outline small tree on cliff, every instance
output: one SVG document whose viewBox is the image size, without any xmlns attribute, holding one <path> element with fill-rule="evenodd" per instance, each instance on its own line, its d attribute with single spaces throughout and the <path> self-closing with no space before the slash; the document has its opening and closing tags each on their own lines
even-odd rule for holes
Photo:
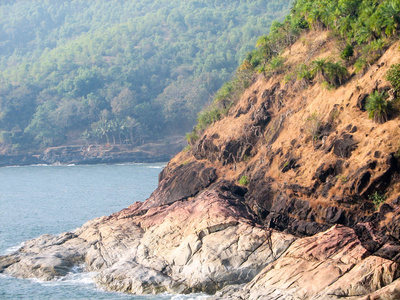
<svg viewBox="0 0 400 300">
<path fill-rule="evenodd" d="M 370 95 L 367 100 L 366 107 L 367 110 L 369 114 L 369 118 L 379 123 L 383 123 L 387 121 L 389 116 L 392 111 L 392 104 L 390 101 L 386 101 L 387 95 L 383 92 L 381 93 L 377 91 L 376 91 Z"/>
</svg>

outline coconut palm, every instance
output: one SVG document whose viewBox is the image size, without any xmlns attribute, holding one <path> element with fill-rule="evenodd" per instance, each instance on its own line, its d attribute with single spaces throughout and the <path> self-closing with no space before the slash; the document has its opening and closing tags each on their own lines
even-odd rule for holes
<svg viewBox="0 0 400 300">
<path fill-rule="evenodd" d="M 392 110 L 392 106 L 390 101 L 386 101 L 386 96 L 384 92 L 380 93 L 376 91 L 370 95 L 367 100 L 366 107 L 367 110 L 369 114 L 369 118 L 379 123 L 383 123 L 387 121 L 390 114 Z"/>
<path fill-rule="evenodd" d="M 311 71 L 312 75 L 320 81 L 322 81 L 326 80 L 326 70 L 327 64 L 326 59 L 316 59 L 311 63 L 312 67 Z"/>
<path fill-rule="evenodd" d="M 338 62 L 334 63 L 330 62 L 327 62 L 325 68 L 326 76 L 327 80 L 330 84 L 335 86 L 337 87 L 341 85 L 347 78 L 349 73 L 348 72 L 347 68 L 343 66 Z"/>
<path fill-rule="evenodd" d="M 382 25 L 385 29 L 385 33 L 387 36 L 391 36 L 395 34 L 397 30 L 398 25 L 400 22 L 400 4 L 396 1 L 387 1 L 389 2 L 384 2 L 380 8 L 380 9 L 382 16 L 383 21 Z"/>
</svg>

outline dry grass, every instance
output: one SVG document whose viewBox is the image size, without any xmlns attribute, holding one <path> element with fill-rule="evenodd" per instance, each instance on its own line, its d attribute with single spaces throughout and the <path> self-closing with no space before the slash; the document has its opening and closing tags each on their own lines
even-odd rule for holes
<svg viewBox="0 0 400 300">
<path fill-rule="evenodd" d="M 337 89 L 328 90 L 316 83 L 303 90 L 296 90 L 291 87 L 286 86 L 285 96 L 280 103 L 272 103 L 269 112 L 274 118 L 285 117 L 282 131 L 276 141 L 267 149 L 266 145 L 267 137 L 262 137 L 256 146 L 257 150 L 256 155 L 245 162 L 223 166 L 219 163 L 212 163 L 218 170 L 219 176 L 232 180 L 236 180 L 249 164 L 263 165 L 269 161 L 270 153 L 282 153 L 275 156 L 266 176 L 273 177 L 277 183 L 298 184 L 304 186 L 312 186 L 315 171 L 323 162 L 328 163 L 333 162 L 338 159 L 331 151 L 327 153 L 320 150 L 315 150 L 307 131 L 307 119 L 314 113 L 318 114 L 321 122 L 325 123 L 332 120 L 331 110 L 336 106 L 338 110 L 334 117 L 335 130 L 330 134 L 324 143 L 330 143 L 344 133 L 349 125 L 356 126 L 358 130 L 351 134 L 358 143 L 358 147 L 349 159 L 345 159 L 346 165 L 343 172 L 343 176 L 348 176 L 366 164 L 368 160 L 375 159 L 379 162 L 373 177 L 380 176 L 386 169 L 386 158 L 378 159 L 373 157 L 376 150 L 386 154 L 398 151 L 400 138 L 400 125 L 398 117 L 383 124 L 377 124 L 368 118 L 367 112 L 362 112 L 356 107 L 358 96 L 362 93 L 371 93 L 374 88 L 381 87 L 389 84 L 383 78 L 391 65 L 400 61 L 399 41 L 389 48 L 383 56 L 360 79 L 356 76 Z M 283 80 L 284 74 L 265 79 L 261 74 L 254 84 L 245 91 L 241 99 L 226 118 L 217 122 L 207 129 L 204 134 L 210 136 L 216 133 L 220 136 L 213 142 L 221 149 L 228 140 L 239 139 L 243 134 L 243 129 L 246 124 L 250 124 L 252 114 L 263 102 L 262 95 L 265 90 L 269 90 L 275 85 Z M 329 32 L 311 32 L 301 38 L 288 50 L 284 54 L 288 68 L 294 69 L 297 64 L 311 61 L 320 58 L 328 58 L 337 59 L 339 52 L 335 40 L 329 37 Z M 287 153 L 299 159 L 300 168 L 283 173 L 281 167 Z M 345 186 L 349 184 L 338 180 L 330 192 L 328 199 L 320 197 L 312 201 L 319 204 L 327 202 L 330 197 L 342 194 Z M 189 159 L 187 153 L 180 153 L 171 163 L 178 163 Z M 391 194 L 400 193 L 398 184 Z M 236 113 L 241 110 L 247 112 L 235 118 Z M 293 147 L 292 140 L 296 141 Z"/>
</svg>

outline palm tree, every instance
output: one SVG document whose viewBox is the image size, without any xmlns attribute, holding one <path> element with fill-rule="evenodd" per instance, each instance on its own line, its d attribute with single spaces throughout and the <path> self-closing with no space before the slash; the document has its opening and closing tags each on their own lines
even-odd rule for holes
<svg viewBox="0 0 400 300">
<path fill-rule="evenodd" d="M 355 38 L 356 42 L 360 45 L 370 41 L 372 40 L 374 34 L 372 28 L 371 28 L 367 25 L 360 22 L 356 22 L 354 26 L 355 34 Z"/>
<path fill-rule="evenodd" d="M 380 8 L 383 20 L 382 26 L 385 28 L 385 33 L 387 36 L 391 36 L 395 34 L 398 26 L 400 22 L 400 4 L 396 1 L 389 1 L 382 3 L 382 4 L 381 8 Z"/>
<path fill-rule="evenodd" d="M 343 82 L 348 76 L 348 72 L 347 68 L 343 66 L 338 62 L 334 63 L 330 62 L 327 62 L 325 67 L 326 71 L 326 76 L 328 80 L 329 83 L 336 86 L 336 87 L 340 86 Z"/>
<path fill-rule="evenodd" d="M 326 59 L 316 59 L 311 63 L 313 67 L 312 67 L 311 71 L 312 75 L 320 81 L 322 81 L 326 80 L 326 70 L 327 64 Z"/>
<path fill-rule="evenodd" d="M 367 100 L 366 107 L 367 110 L 369 114 L 369 118 L 374 120 L 375 122 L 379 123 L 383 123 L 387 121 L 388 117 L 392 110 L 392 106 L 390 101 L 386 101 L 386 96 L 384 92 L 380 93 L 376 91 L 370 95 Z"/>
</svg>

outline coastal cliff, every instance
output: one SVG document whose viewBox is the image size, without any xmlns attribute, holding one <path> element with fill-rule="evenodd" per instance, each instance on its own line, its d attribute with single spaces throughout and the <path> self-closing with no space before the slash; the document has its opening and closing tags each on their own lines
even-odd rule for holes
<svg viewBox="0 0 400 300">
<path fill-rule="evenodd" d="M 206 292 L 213 299 L 400 299 L 400 182 L 400 163 L 399 159 L 400 123 L 396 116 L 382 123 L 369 119 L 364 100 L 376 91 L 388 91 L 392 88 L 385 78 L 387 71 L 400 60 L 399 42 L 393 42 L 372 66 L 362 74 L 353 75 L 343 84 L 336 88 L 326 88 L 316 80 L 306 86 L 279 73 L 257 76 L 225 117 L 206 128 L 190 147 L 173 158 L 159 176 L 159 186 L 145 202 L 139 202 L 110 216 L 90 221 L 77 230 L 56 236 L 45 235 L 27 242 L 16 252 L 0 257 L 0 272 L 18 277 L 49 280 L 66 275 L 74 265 L 84 264 L 86 271 L 96 271 L 96 283 L 109 290 L 140 294 Z M 335 39 L 326 31 L 308 31 L 282 54 L 287 69 L 293 68 L 300 62 L 339 56 Z"/>
</svg>

